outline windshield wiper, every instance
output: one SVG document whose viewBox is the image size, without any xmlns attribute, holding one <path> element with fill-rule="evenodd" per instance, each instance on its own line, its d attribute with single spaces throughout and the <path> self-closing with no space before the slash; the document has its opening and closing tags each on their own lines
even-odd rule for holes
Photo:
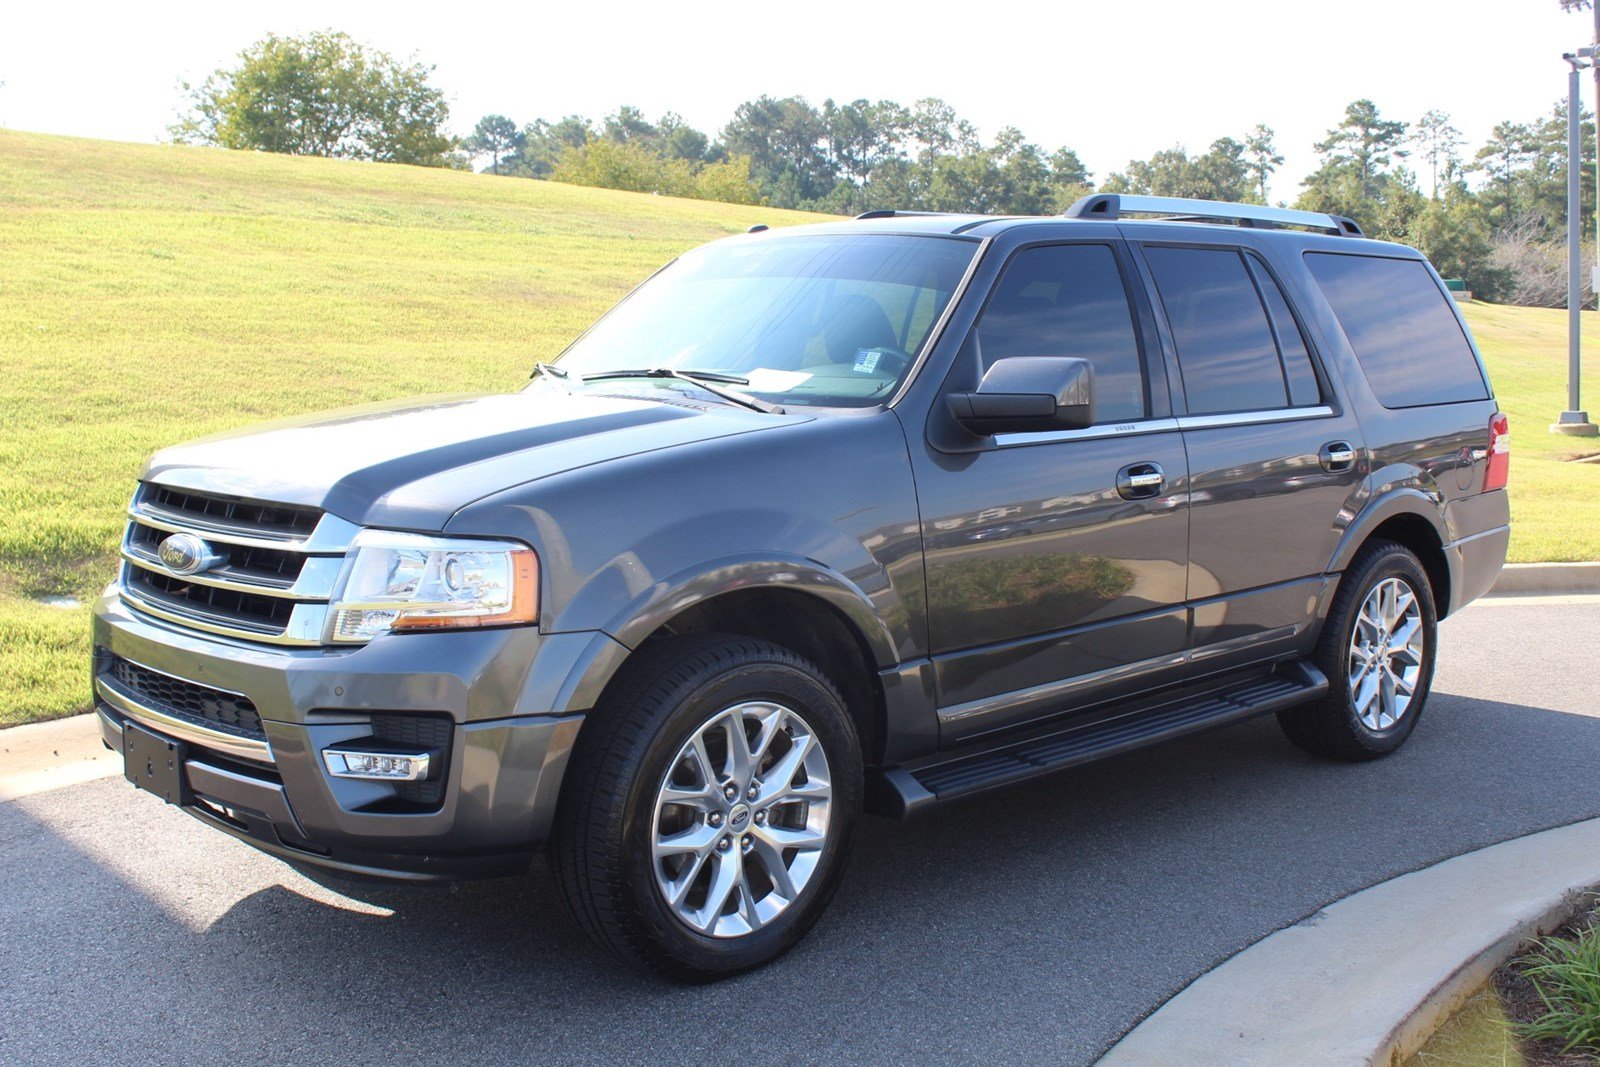
<svg viewBox="0 0 1600 1067">
<path fill-rule="evenodd" d="M 731 402 L 768 414 L 784 414 L 784 407 L 733 390 L 720 388 L 716 383 L 748 385 L 749 379 L 719 372 L 694 370 L 681 370 L 665 367 L 617 370 L 579 376 L 583 382 L 612 379 L 633 378 L 674 379 L 688 382 Z"/>
</svg>

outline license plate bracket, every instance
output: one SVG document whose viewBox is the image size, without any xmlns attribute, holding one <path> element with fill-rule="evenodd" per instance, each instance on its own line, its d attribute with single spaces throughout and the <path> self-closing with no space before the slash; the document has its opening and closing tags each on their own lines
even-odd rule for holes
<svg viewBox="0 0 1600 1067">
<path fill-rule="evenodd" d="M 123 731 L 124 775 L 132 784 L 163 799 L 170 804 L 185 805 L 193 802 L 184 770 L 186 747 L 182 742 L 172 740 L 131 723 L 125 723 Z"/>
</svg>

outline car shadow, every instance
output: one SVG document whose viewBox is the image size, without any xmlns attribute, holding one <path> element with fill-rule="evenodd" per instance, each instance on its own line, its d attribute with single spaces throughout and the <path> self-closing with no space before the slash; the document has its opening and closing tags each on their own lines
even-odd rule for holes
<svg viewBox="0 0 1600 1067">
<path fill-rule="evenodd" d="M 542 864 L 525 877 L 436 889 L 351 887 L 340 897 L 112 779 L 0 807 L 0 985 L 9 991 L 0 1057 L 9 1062 L 141 1061 L 187 1058 L 249 1062 L 459 1060 L 463 1062 L 966 1061 L 995 1057 L 1087 1063 L 1145 1014 L 1214 963 L 1353 890 L 1497 840 L 1599 814 L 1600 719 L 1437 692 L 1411 744 L 1389 759 L 1355 766 L 1315 760 L 1290 747 L 1268 718 L 971 800 L 903 825 L 869 818 L 859 827 L 851 867 L 830 912 L 796 951 L 763 971 L 709 986 L 685 987 L 638 976 L 594 950 L 565 916 Z"/>
</svg>

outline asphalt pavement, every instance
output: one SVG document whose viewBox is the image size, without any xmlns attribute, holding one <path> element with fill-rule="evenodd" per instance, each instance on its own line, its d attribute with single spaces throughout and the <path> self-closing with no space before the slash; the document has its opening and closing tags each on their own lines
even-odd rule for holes
<svg viewBox="0 0 1600 1067">
<path fill-rule="evenodd" d="M 1240 949 L 1357 889 L 1492 842 L 1600 814 L 1600 598 L 1481 603 L 1442 625 L 1440 670 L 1422 724 L 1399 755 L 1359 767 L 1315 761 L 1289 746 L 1269 718 L 1075 771 L 901 824 L 868 819 L 839 897 L 812 935 L 790 956 L 763 971 L 709 987 L 679 987 L 636 976 L 593 951 L 561 912 L 543 867 L 524 878 L 441 889 L 377 890 L 352 898 L 333 892 L 110 777 L 0 804 L 0 1063 L 639 1063 L 686 1064 L 1010 1062 L 1087 1063 L 1185 984 Z"/>
</svg>

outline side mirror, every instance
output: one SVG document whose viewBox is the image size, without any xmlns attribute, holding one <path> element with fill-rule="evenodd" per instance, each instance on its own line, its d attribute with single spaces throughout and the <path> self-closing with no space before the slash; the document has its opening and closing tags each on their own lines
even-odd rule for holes
<svg viewBox="0 0 1600 1067">
<path fill-rule="evenodd" d="M 1085 428 L 1094 424 L 1093 367 L 1087 359 L 1068 357 L 1023 356 L 1000 359 L 989 368 L 975 392 L 950 393 L 946 398 L 953 417 L 970 431 L 983 437 L 1004 432 L 1031 432 Z"/>
</svg>

